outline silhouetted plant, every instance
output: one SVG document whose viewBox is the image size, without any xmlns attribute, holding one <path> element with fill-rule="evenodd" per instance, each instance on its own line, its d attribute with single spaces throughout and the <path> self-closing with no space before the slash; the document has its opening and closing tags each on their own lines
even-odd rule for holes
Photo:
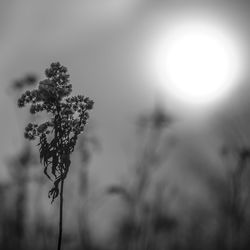
<svg viewBox="0 0 250 250">
<path fill-rule="evenodd" d="M 23 107 L 27 104 L 31 104 L 30 109 L 30 113 L 33 114 L 44 111 L 48 113 L 51 118 L 47 121 L 39 125 L 34 123 L 30 123 L 26 126 L 24 136 L 30 140 L 39 139 L 39 144 L 40 160 L 44 167 L 44 173 L 49 179 L 53 181 L 53 186 L 48 195 L 52 200 L 52 202 L 60 195 L 59 233 L 58 238 L 58 250 L 62 249 L 61 248 L 63 215 L 63 196 L 64 180 L 66 179 L 70 165 L 70 155 L 74 150 L 78 136 L 83 132 L 89 116 L 88 111 L 92 109 L 94 103 L 90 98 L 80 95 L 69 97 L 72 91 L 72 86 L 69 82 L 69 74 L 67 74 L 67 69 L 58 62 L 51 64 L 50 68 L 45 70 L 46 79 L 39 82 L 38 88 L 31 91 L 27 90 L 18 100 L 18 106 Z"/>
</svg>

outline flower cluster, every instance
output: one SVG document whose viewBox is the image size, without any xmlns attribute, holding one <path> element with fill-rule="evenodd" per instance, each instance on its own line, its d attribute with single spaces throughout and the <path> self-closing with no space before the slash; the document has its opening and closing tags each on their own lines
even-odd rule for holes
<svg viewBox="0 0 250 250">
<path fill-rule="evenodd" d="M 73 151 L 79 135 L 83 132 L 88 119 L 89 119 L 89 112 L 93 107 L 94 102 L 90 98 L 80 95 L 69 97 L 69 96 L 72 91 L 72 86 L 69 82 L 69 76 L 67 73 L 67 68 L 57 63 L 51 63 L 51 67 L 45 70 L 46 79 L 39 82 L 38 88 L 31 91 L 27 90 L 18 100 L 18 106 L 23 107 L 28 104 L 30 104 L 30 113 L 33 114 L 44 111 L 53 115 L 50 120 L 40 124 L 36 124 L 30 123 L 26 126 L 24 135 L 26 139 L 33 140 L 39 137 L 40 154 L 40 158 L 44 166 L 44 172 L 51 180 L 51 175 L 47 172 L 50 166 L 52 175 L 55 179 L 54 186 L 49 193 L 52 197 L 53 200 L 57 197 L 59 189 L 58 187 L 59 183 L 65 179 L 67 174 L 70 163 L 69 156 Z"/>
<path fill-rule="evenodd" d="M 33 140 L 38 136 L 41 136 L 43 134 L 48 134 L 52 133 L 52 131 L 54 124 L 53 122 L 47 122 L 40 124 L 41 125 L 29 123 L 26 127 L 25 129 L 24 136 L 26 139 Z M 51 129 L 48 128 L 50 127 Z"/>
<path fill-rule="evenodd" d="M 59 62 L 55 63 L 52 63 L 50 68 L 45 70 L 46 79 L 39 82 L 38 89 L 31 91 L 27 90 L 21 97 L 18 101 L 18 107 L 22 107 L 29 103 L 34 104 L 38 102 L 43 102 L 45 106 L 49 104 L 56 104 L 61 101 L 64 97 L 69 96 L 72 91 L 72 86 L 69 82 L 69 74 L 67 74 L 67 67 L 61 66 Z M 36 111 L 39 112 L 40 110 Z"/>
</svg>

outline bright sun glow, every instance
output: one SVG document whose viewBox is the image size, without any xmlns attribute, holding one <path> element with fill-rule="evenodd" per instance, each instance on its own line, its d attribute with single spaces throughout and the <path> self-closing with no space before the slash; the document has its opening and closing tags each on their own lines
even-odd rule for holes
<svg viewBox="0 0 250 250">
<path fill-rule="evenodd" d="M 171 95 L 180 100 L 190 104 L 204 104 L 213 103 L 220 99 L 231 90 L 234 84 L 239 80 L 241 60 L 239 52 L 235 42 L 229 35 L 217 26 L 206 23 L 190 21 L 176 25 L 169 30 L 161 31 L 154 40 L 149 61 L 153 76 Z"/>
</svg>

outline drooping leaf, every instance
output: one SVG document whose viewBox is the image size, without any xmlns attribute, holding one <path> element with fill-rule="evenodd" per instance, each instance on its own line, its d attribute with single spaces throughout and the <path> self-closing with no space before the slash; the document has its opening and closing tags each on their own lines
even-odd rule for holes
<svg viewBox="0 0 250 250">
<path fill-rule="evenodd" d="M 48 178 L 49 179 L 52 181 L 52 180 L 47 171 L 48 171 L 48 166 L 45 166 L 44 169 L 44 173 Z"/>
</svg>

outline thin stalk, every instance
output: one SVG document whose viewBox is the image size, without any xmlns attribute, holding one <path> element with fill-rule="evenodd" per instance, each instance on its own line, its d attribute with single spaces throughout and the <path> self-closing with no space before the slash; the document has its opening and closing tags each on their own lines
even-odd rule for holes
<svg viewBox="0 0 250 250">
<path fill-rule="evenodd" d="M 61 250 L 62 235 L 63 225 L 63 192 L 64 182 L 62 166 L 60 166 L 60 175 L 61 179 L 60 186 L 60 198 L 59 217 L 59 226 L 58 239 L 58 243 L 57 250 Z M 57 114 L 59 118 L 58 125 L 57 123 L 55 134 L 56 138 L 58 136 L 59 141 L 58 146 L 57 144 L 59 150 L 59 154 L 62 154 L 61 150 L 62 148 L 62 135 L 60 111 L 60 107 L 61 106 L 57 105 Z M 58 128 L 58 132 L 57 130 Z"/>
<path fill-rule="evenodd" d="M 62 233 L 63 221 L 63 190 L 64 184 L 64 180 L 63 177 L 61 181 L 60 192 L 60 207 L 59 222 L 59 228 L 58 241 L 58 245 L 57 250 L 61 250 Z"/>
</svg>

